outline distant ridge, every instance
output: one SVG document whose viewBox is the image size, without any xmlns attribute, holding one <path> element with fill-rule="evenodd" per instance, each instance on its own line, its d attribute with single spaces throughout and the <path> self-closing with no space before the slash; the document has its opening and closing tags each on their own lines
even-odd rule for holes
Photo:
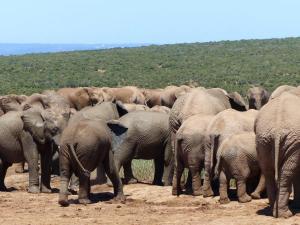
<svg viewBox="0 0 300 225">
<path fill-rule="evenodd" d="M 15 55 L 19 55 L 37 53 L 45 53 L 58 52 L 73 51 L 88 50 L 109 49 L 116 48 L 139 47 L 144 46 L 148 46 L 151 44 L 143 43 L 145 44 L 140 43 L 108 44 L 41 44 L 37 43 L 29 44 L 31 43 L 26 44 L 12 43 L 0 43 L 0 55 L 4 56 Z"/>
</svg>

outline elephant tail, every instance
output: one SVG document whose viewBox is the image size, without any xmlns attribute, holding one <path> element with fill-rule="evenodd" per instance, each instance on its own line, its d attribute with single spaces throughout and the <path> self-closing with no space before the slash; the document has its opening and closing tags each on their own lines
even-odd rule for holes
<svg viewBox="0 0 300 225">
<path fill-rule="evenodd" d="M 217 154 L 216 164 L 214 174 L 214 179 L 218 179 L 221 169 L 222 159 L 222 154 Z"/>
<path fill-rule="evenodd" d="M 74 146 L 73 144 L 67 144 L 68 148 L 70 152 L 71 159 L 75 165 L 77 165 L 80 170 L 80 174 L 81 172 L 84 176 L 89 177 L 90 177 L 90 171 L 86 170 L 83 166 L 81 162 L 79 161 L 78 156 L 77 156 L 75 151 Z"/>
<path fill-rule="evenodd" d="M 215 160 L 217 155 L 217 151 L 219 146 L 219 139 L 220 135 L 211 135 L 210 137 L 211 147 L 210 164 L 210 176 L 212 179 L 213 175 L 212 173 L 214 172 L 213 168 L 214 170 Z"/>
<path fill-rule="evenodd" d="M 275 183 L 277 187 L 276 199 L 275 204 L 275 216 L 277 219 L 278 215 L 278 205 L 280 186 L 280 182 L 278 178 L 279 178 L 279 157 L 280 139 L 280 134 L 278 133 L 275 134 L 274 147 L 275 153 L 274 160 L 275 178 Z"/>
</svg>

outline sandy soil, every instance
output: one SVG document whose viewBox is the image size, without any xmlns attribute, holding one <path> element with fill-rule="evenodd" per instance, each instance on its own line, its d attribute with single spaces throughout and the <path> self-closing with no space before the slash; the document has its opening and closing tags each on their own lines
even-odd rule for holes
<svg viewBox="0 0 300 225">
<path fill-rule="evenodd" d="M 171 187 L 162 187 L 143 184 L 129 185 L 125 186 L 124 191 L 127 196 L 126 204 L 121 204 L 112 200 L 112 188 L 102 185 L 96 185 L 92 187 L 92 199 L 93 203 L 85 206 L 77 203 L 77 195 L 70 196 L 71 202 L 70 206 L 64 208 L 59 206 L 57 202 L 59 181 L 58 177 L 52 178 L 52 187 L 56 193 L 48 194 L 30 194 L 26 192 L 28 181 L 28 174 L 15 174 L 13 168 L 10 168 L 6 180 L 6 185 L 10 188 L 10 192 L 0 192 L 0 224 L 14 224 L 18 225 L 23 224 L 73 224 L 71 225 L 79 224 L 83 225 L 90 224 L 181 224 L 239 224 L 237 225 L 247 224 L 251 225 L 258 224 L 287 224 L 300 225 L 300 213 L 289 219 L 275 219 L 268 214 L 268 207 L 267 200 L 258 200 L 245 204 L 241 204 L 235 201 L 225 205 L 218 204 L 218 197 L 210 198 L 195 197 L 188 195 L 182 195 L 179 197 L 171 196 Z"/>
</svg>

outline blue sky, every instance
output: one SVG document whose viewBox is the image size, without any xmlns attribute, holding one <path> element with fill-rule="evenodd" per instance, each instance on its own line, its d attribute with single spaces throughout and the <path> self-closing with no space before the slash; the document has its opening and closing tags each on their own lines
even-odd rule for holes
<svg viewBox="0 0 300 225">
<path fill-rule="evenodd" d="M 0 43 L 155 43 L 159 44 L 164 43 L 199 42 L 225 40 L 300 36 L 300 0 L 171 0 L 67 0 L 0 0 Z"/>
</svg>

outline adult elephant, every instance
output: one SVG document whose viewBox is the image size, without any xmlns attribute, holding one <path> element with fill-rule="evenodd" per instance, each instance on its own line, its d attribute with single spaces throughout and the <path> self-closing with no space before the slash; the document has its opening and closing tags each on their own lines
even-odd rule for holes
<svg viewBox="0 0 300 225">
<path fill-rule="evenodd" d="M 214 170 L 216 163 L 216 157 L 219 151 L 219 147 L 225 139 L 231 137 L 231 136 L 240 132 L 250 132 L 254 130 L 254 122 L 257 115 L 257 110 L 249 110 L 244 112 L 240 112 L 232 109 L 228 109 L 221 112 L 214 116 L 207 129 L 207 133 L 209 142 L 206 144 L 205 159 L 205 168 L 203 189 L 203 193 L 204 197 L 208 197 L 214 195 L 211 185 L 214 177 Z"/>
<path fill-rule="evenodd" d="M 123 103 L 130 103 L 141 104 L 145 104 L 145 97 L 143 93 L 139 88 L 132 86 L 124 86 L 126 87 L 114 88 L 102 88 L 103 91 L 107 94 L 114 97 L 112 98 L 115 100 L 121 101 Z"/>
<path fill-rule="evenodd" d="M 109 121 L 108 125 L 115 133 L 124 126 L 127 130 L 122 137 L 120 137 L 118 142 L 113 145 L 114 158 L 117 170 L 118 172 L 122 166 L 124 170 L 125 183 L 136 183 L 137 181 L 133 174 L 131 165 L 132 159 L 143 159 L 147 160 L 154 159 L 155 170 L 153 184 L 158 185 L 170 185 L 172 181 L 172 177 L 168 174 L 171 158 L 171 144 L 169 132 L 169 115 L 165 113 L 141 111 L 134 112 L 131 112 L 122 117 L 118 120 Z"/>
<path fill-rule="evenodd" d="M 13 163 L 17 163 L 26 160 L 29 168 L 29 185 L 28 192 L 32 193 L 45 192 L 51 192 L 50 183 L 50 172 L 51 152 L 47 146 L 48 143 L 54 141 L 54 138 L 57 134 L 56 121 L 53 121 L 46 112 L 41 113 L 41 112 L 33 110 L 28 110 L 26 111 L 10 112 L 0 117 L 0 128 L 1 132 L 0 139 L 0 190 L 5 192 L 6 188 L 4 184 L 4 180 L 7 168 Z M 41 187 L 39 187 L 39 165 L 38 167 L 39 153 L 41 157 Z"/>
<path fill-rule="evenodd" d="M 21 104 L 27 99 L 27 96 L 23 95 L 18 95 L 10 94 L 12 95 L 8 95 L 2 96 L 0 98 L 0 115 L 2 115 L 10 111 L 18 111 L 22 110 Z"/>
<path fill-rule="evenodd" d="M 62 88 L 57 91 L 57 95 L 58 94 L 64 97 L 67 101 L 71 108 L 73 108 L 77 110 L 80 110 L 85 107 L 97 104 L 98 102 L 102 102 L 106 100 L 105 99 L 101 93 L 103 94 L 103 92 L 99 90 L 94 88 L 84 87 L 79 87 L 77 88 Z"/>
<path fill-rule="evenodd" d="M 270 97 L 270 100 L 275 99 L 273 98 L 279 97 L 282 93 L 291 91 L 295 89 L 296 89 L 296 87 L 288 85 L 282 85 L 278 87 L 277 87 L 272 93 Z"/>
<path fill-rule="evenodd" d="M 251 87 L 253 88 L 249 88 L 248 91 L 247 96 L 249 104 L 249 109 L 254 109 L 259 110 L 264 105 L 268 102 L 270 95 L 264 88 L 260 87 Z"/>
<path fill-rule="evenodd" d="M 297 113 L 300 111 L 300 99 L 297 95 L 289 93 L 282 93 L 281 95 L 275 98 L 261 109 L 255 122 L 256 141 L 258 158 L 262 171 L 265 176 L 268 196 L 274 217 L 288 217 L 292 216 L 292 212 L 289 209 L 288 203 L 292 185 L 294 188 L 294 202 L 295 206 L 299 206 L 300 198 L 300 184 L 299 180 L 300 160 L 300 152 L 299 148 L 300 144 L 300 118 Z"/>
</svg>

